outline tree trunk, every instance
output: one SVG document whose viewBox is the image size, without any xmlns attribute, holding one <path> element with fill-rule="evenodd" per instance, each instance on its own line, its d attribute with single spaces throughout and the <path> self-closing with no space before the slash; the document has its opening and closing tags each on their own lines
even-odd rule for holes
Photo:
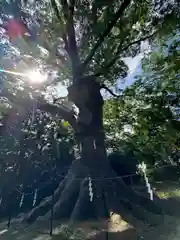
<svg viewBox="0 0 180 240">
<path fill-rule="evenodd" d="M 129 222 L 133 224 L 132 219 L 136 218 L 151 223 L 157 223 L 157 220 L 162 220 L 159 214 L 162 213 L 161 207 L 143 196 L 136 194 L 131 188 L 125 184 L 121 178 L 117 177 L 115 173 L 112 169 L 108 161 L 106 151 L 102 120 L 103 100 L 100 93 L 100 88 L 97 89 L 97 85 L 95 84 L 90 88 L 88 85 L 88 99 L 85 99 L 83 105 L 75 99 L 73 99 L 76 105 L 79 107 L 80 111 L 77 124 L 78 126 L 75 130 L 75 135 L 77 140 L 81 147 L 81 158 L 74 161 L 65 178 L 59 185 L 54 195 L 54 219 L 69 218 L 72 220 L 76 220 L 94 218 L 101 218 L 108 217 L 110 212 L 118 212 Z M 41 216 L 48 218 L 50 217 L 51 197 L 49 197 L 29 213 L 24 219 L 29 223 Z M 90 202 L 89 190 L 89 179 L 90 177 L 92 182 L 93 200 Z M 82 86 L 77 92 L 76 96 L 81 93 Z M 86 119 L 85 112 L 89 116 L 90 120 Z M 152 213 L 158 214 L 155 218 L 155 215 L 151 216 Z"/>
</svg>

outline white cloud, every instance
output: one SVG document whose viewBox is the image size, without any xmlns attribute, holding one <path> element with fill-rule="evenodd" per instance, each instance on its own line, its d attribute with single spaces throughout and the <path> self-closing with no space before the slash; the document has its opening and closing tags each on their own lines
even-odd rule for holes
<svg viewBox="0 0 180 240">
<path fill-rule="evenodd" d="M 143 56 L 143 54 L 139 54 L 139 55 L 133 58 L 132 57 L 128 57 L 123 59 L 125 63 L 128 67 L 129 68 L 127 77 L 124 79 L 119 79 L 118 82 L 118 87 L 122 89 L 124 89 L 133 84 L 135 80 L 134 78 L 136 75 L 136 74 L 140 73 L 141 69 L 141 60 Z"/>
<path fill-rule="evenodd" d="M 128 57 L 123 59 L 125 63 L 125 65 L 126 63 L 129 69 L 128 74 L 132 74 L 140 63 L 143 56 L 143 54 L 140 54 L 135 57 L 133 59 L 132 57 Z"/>
<path fill-rule="evenodd" d="M 129 57 L 127 57 L 123 59 L 123 60 L 128 67 L 129 68 L 127 77 L 124 79 L 119 79 L 118 82 L 118 87 L 122 89 L 124 89 L 133 84 L 135 80 L 135 76 L 141 73 L 141 61 L 144 56 L 144 54 L 149 52 L 150 50 L 150 46 L 148 41 L 145 41 L 141 43 L 141 53 L 134 57 L 135 58 Z"/>
</svg>

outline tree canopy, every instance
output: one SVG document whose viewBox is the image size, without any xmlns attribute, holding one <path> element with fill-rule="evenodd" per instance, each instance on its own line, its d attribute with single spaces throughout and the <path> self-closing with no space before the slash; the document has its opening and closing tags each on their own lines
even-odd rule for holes
<svg viewBox="0 0 180 240">
<path fill-rule="evenodd" d="M 2 34 L 1 48 L 3 51 L 1 60 L 3 68 L 13 71 L 30 74 L 30 71 L 39 70 L 46 74 L 46 81 L 42 84 L 33 84 L 29 81 L 27 76 L 11 76 L 3 75 L 3 80 L 4 88 L 2 95 L 8 98 L 11 102 L 20 105 L 22 101 L 18 101 L 19 95 L 24 98 L 23 104 L 31 105 L 29 97 L 37 99 L 37 95 L 41 96 L 41 92 L 47 92 L 47 86 L 59 83 L 66 85 L 72 82 L 73 76 L 81 72 L 85 74 L 92 74 L 98 76 L 98 80 L 108 83 L 111 87 L 116 85 L 117 78 L 125 78 L 128 69 L 123 60 L 124 57 L 131 56 L 135 56 L 141 49 L 141 43 L 147 39 L 151 41 L 156 35 L 163 36 L 162 33 L 171 31 L 178 23 L 178 2 L 172 4 L 169 0 L 166 5 L 161 2 L 142 1 L 138 0 L 134 1 L 129 0 L 125 1 L 59 1 L 52 0 L 52 1 L 18 1 L 5 1 L 1 3 L 1 16 L 3 29 Z M 5 24 L 10 15 L 17 19 L 21 20 L 27 30 L 26 34 L 20 38 L 8 40 Z M 48 111 L 59 111 L 62 116 L 72 124 L 72 119 L 66 113 L 55 108 L 46 106 Z M 41 97 L 40 105 L 43 109 L 46 104 Z M 36 74 L 35 79 L 39 78 Z"/>
<path fill-rule="evenodd" d="M 135 56 L 140 50 L 141 42 L 151 37 L 158 32 L 172 27 L 177 22 L 176 13 L 176 4 L 172 5 L 170 1 L 165 5 L 159 1 L 151 2 L 138 0 L 134 1 L 90 1 L 53 1 L 25 1 L 25 4 L 21 4 L 21 1 L 4 1 L 1 5 L 2 19 L 7 18 L 7 14 L 15 15 L 16 18 L 21 18 L 28 29 L 28 32 L 31 38 L 26 38 L 25 49 L 20 47 L 21 56 L 24 58 L 23 54 L 31 54 L 33 59 L 29 61 L 27 67 L 42 63 L 44 68 L 55 69 L 58 67 L 58 81 L 65 81 L 71 79 L 71 70 L 73 70 L 73 64 L 82 65 L 80 68 L 87 74 L 94 74 L 111 83 L 115 82 L 118 77 L 124 77 L 127 71 L 127 67 L 122 60 L 127 56 Z M 46 54 L 42 51 L 40 55 L 38 47 L 42 47 L 47 50 Z M 25 64 L 23 59 L 16 68 L 21 68 L 21 64 Z M 33 11 L 27 11 L 30 7 Z"/>
</svg>

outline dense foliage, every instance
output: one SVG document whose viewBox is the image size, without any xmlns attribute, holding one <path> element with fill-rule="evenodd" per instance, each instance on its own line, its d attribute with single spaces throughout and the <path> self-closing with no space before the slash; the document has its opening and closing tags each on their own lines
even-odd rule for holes
<svg viewBox="0 0 180 240">
<path fill-rule="evenodd" d="M 151 165 L 173 164 L 174 163 L 179 164 L 179 157 L 180 151 L 179 146 L 180 134 L 179 136 L 180 128 L 180 113 L 179 111 L 180 103 L 179 64 L 179 49 L 180 39 L 179 34 L 175 35 L 171 34 L 160 45 L 154 44 L 152 53 L 146 54 L 142 62 L 142 74 L 136 77 L 136 82 L 126 90 L 119 101 L 112 99 L 107 101 L 105 109 L 105 122 L 109 131 L 107 142 L 114 149 L 120 150 L 126 152 L 130 150 L 133 151 L 140 161 L 144 161 Z"/>
</svg>

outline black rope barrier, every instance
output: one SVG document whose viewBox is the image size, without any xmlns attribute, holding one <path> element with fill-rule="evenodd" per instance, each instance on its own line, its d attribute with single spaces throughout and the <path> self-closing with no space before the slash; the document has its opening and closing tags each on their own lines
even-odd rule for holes
<svg viewBox="0 0 180 240">
<path fill-rule="evenodd" d="M 49 233 L 48 233 L 51 237 L 53 234 L 53 227 L 54 209 L 54 199 L 55 191 L 53 188 L 55 179 L 51 179 L 42 184 L 41 187 L 34 189 L 34 191 L 28 193 L 22 192 L 18 189 L 18 187 L 14 189 L 20 194 L 20 203 L 23 197 L 23 201 L 25 201 L 23 196 L 32 195 L 36 196 L 37 198 L 37 192 L 43 188 L 45 187 L 45 183 L 52 181 L 52 185 L 51 204 L 50 214 Z M 8 215 L 7 228 L 9 229 L 11 225 L 13 214 L 13 207 L 15 207 L 15 203 L 13 195 L 13 191 L 11 189 L 11 191 L 8 195 Z M 131 174 L 128 174 L 128 175 L 105 178 L 89 178 L 93 183 L 96 181 L 108 180 L 117 179 L 130 178 L 130 186 L 134 185 L 132 177 L 136 175 L 139 175 L 139 173 L 135 173 Z M 106 214 L 108 218 L 110 217 L 108 205 L 108 200 L 104 189 L 102 189 L 102 198 L 105 211 L 105 215 Z M 108 230 L 106 233 L 106 240 L 108 240 Z M 19 204 L 19 208 L 21 208 L 22 204 Z M 167 165 L 163 166 L 161 168 L 167 167 Z M 83 178 L 75 178 L 78 179 L 85 179 Z M 2 204 L 2 200 L 1 199 L 1 203 L 0 206 Z M 34 208 L 34 203 L 32 205 Z M 172 167 L 172 166 L 173 165 L 169 166 Z M 94 200 L 89 200 L 92 201 Z M 12 203 L 13 201 L 13 205 Z"/>
</svg>

